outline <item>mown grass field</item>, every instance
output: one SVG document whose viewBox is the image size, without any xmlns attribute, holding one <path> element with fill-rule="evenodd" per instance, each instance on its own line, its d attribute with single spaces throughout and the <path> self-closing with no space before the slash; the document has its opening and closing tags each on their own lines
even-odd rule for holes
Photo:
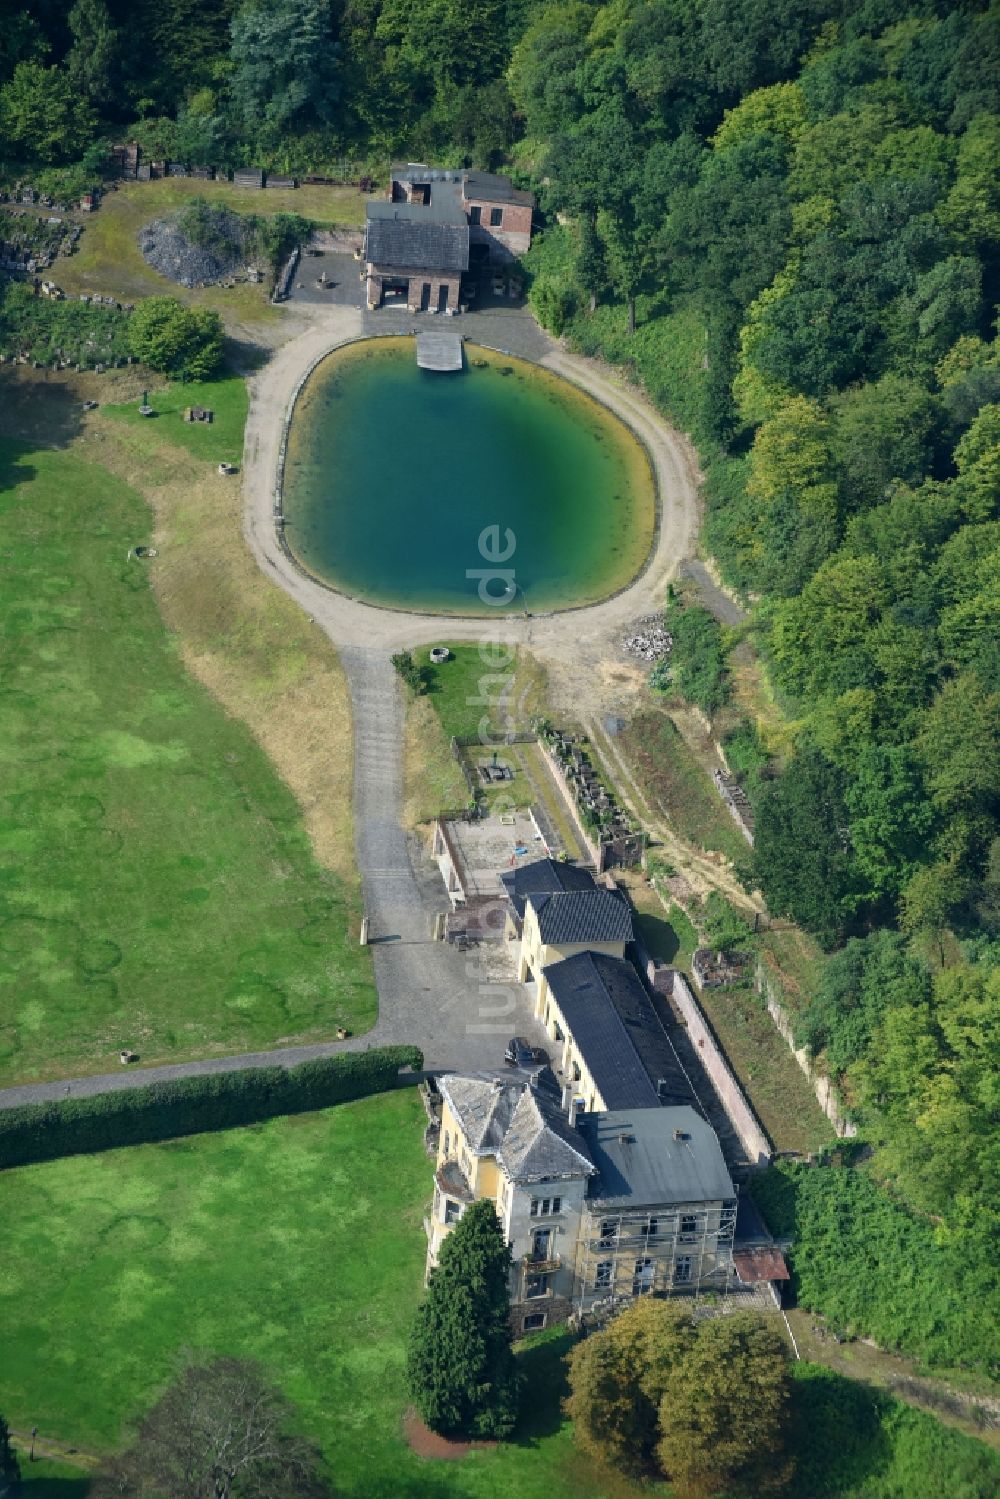
<svg viewBox="0 0 1000 1499">
<path fill-rule="evenodd" d="M 104 414 L 135 428 L 147 428 L 149 437 L 183 448 L 192 455 L 216 465 L 222 461 L 238 466 L 242 463 L 244 429 L 248 406 L 246 383 L 236 376 L 206 382 L 172 383 L 149 389 L 149 403 L 157 415 L 143 418 L 139 410 L 141 399 L 123 403 L 112 403 L 103 407 Z M 184 414 L 187 408 L 196 406 L 211 409 L 214 417 L 210 424 L 185 421 Z"/>
<path fill-rule="evenodd" d="M 0 1176 L 0 1219 L 5 1223 L 0 1312 L 4 1333 L 0 1406 L 12 1424 L 100 1453 L 115 1449 L 167 1379 L 182 1349 L 259 1359 L 299 1410 L 303 1427 L 326 1454 L 338 1493 L 363 1496 L 525 1496 L 530 1499 L 635 1495 L 633 1486 L 602 1479 L 576 1455 L 558 1407 L 565 1339 L 558 1333 L 525 1353 L 532 1386 L 518 1439 L 496 1450 L 477 1450 L 460 1462 L 438 1465 L 413 1456 L 403 1437 L 405 1338 L 421 1289 L 426 1242 L 421 1227 L 433 1180 L 422 1142 L 423 1113 L 414 1091 L 408 1090 L 260 1126 L 11 1171 Z"/>
<path fill-rule="evenodd" d="M 297 802 L 251 735 L 186 672 L 152 595 L 148 565 L 128 557 L 130 546 L 151 540 L 152 516 L 141 495 L 97 462 L 100 444 L 57 449 L 0 442 L 0 624 L 6 661 L 0 691 L 0 881 L 0 1081 L 9 1082 L 107 1069 L 126 1045 L 148 1062 L 195 1054 L 255 1049 L 294 1037 L 329 1036 L 340 1023 L 361 1031 L 374 1019 L 376 1002 L 369 957 L 349 930 L 356 916 L 353 885 L 316 863 Z"/>
<path fill-rule="evenodd" d="M 417 664 L 428 669 L 427 697 L 440 720 L 446 737 L 476 737 L 485 721 L 488 733 L 528 730 L 532 716 L 541 713 L 544 697 L 544 671 L 536 660 L 522 651 L 512 656 L 513 647 L 466 643 L 441 642 L 448 645 L 452 657 L 441 665 L 430 665 L 427 648 L 420 647 L 413 653 Z"/>
<path fill-rule="evenodd" d="M 294 1404 L 303 1430 L 319 1444 L 339 1495 L 443 1499 L 628 1499 L 670 1492 L 664 1484 L 632 1484 L 580 1456 L 560 1410 L 570 1338 L 557 1327 L 520 1350 L 526 1382 L 520 1427 L 511 1442 L 448 1462 L 419 1459 L 407 1446 L 401 1425 L 408 1401 L 403 1374 L 407 1331 L 421 1291 L 425 1244 L 421 1221 L 431 1189 L 430 1164 L 421 1144 L 423 1112 L 413 1090 L 233 1131 L 23 1168 L 0 1175 L 0 1216 L 6 1227 L 0 1294 L 5 1356 L 0 1367 L 0 1406 L 13 1426 L 95 1455 L 113 1452 L 169 1379 L 184 1349 L 206 1358 L 218 1352 L 258 1360 Z M 800 1470 L 780 1499 L 940 1499 L 943 1494 L 992 1499 L 1000 1465 L 988 1448 L 869 1388 L 815 1365 L 796 1365 L 795 1415 L 788 1436 Z M 84 1499 L 88 1475 L 51 1460 L 27 1469 L 27 1499 Z M 751 1499 L 745 1490 L 732 1490 L 726 1499 Z"/>
<path fill-rule="evenodd" d="M 431 665 L 426 645 L 413 649 L 415 663 L 426 671 L 428 687 L 425 695 L 408 694 L 406 732 L 406 784 L 404 818 L 409 827 L 428 822 L 445 810 L 463 808 L 469 797 L 468 787 L 450 748 L 452 737 L 480 737 L 484 723 L 488 736 L 508 730 L 528 730 L 532 717 L 542 712 L 545 678 L 543 667 L 532 657 L 521 651 L 511 663 L 502 648 L 495 655 L 490 645 L 448 643 L 452 657 L 442 665 Z M 525 774 L 519 774 L 511 795 L 532 801 L 531 788 Z"/>
<path fill-rule="evenodd" d="M 133 300 L 143 296 L 170 293 L 187 302 L 216 308 L 229 320 L 264 321 L 281 315 L 270 305 L 264 285 L 241 285 L 229 290 L 217 287 L 187 289 L 179 286 L 148 266 L 137 248 L 137 234 L 148 222 L 177 210 L 195 196 L 242 213 L 265 215 L 293 211 L 323 226 L 357 227 L 364 219 L 364 197 L 354 188 L 316 187 L 258 192 L 237 188 L 233 184 L 169 178 L 147 183 L 132 182 L 105 196 L 97 213 L 83 216 L 86 226 L 75 255 L 56 260 L 51 276 L 70 296 L 82 293 L 113 295 L 119 300 Z"/>
</svg>

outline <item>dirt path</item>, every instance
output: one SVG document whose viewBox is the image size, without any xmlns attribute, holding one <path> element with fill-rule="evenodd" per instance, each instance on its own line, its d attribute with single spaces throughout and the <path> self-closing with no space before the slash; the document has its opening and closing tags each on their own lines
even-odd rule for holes
<svg viewBox="0 0 1000 1499">
<path fill-rule="evenodd" d="M 956 1388 L 944 1377 L 935 1377 L 919 1373 L 908 1359 L 880 1348 L 866 1339 L 838 1343 L 819 1316 L 796 1308 L 787 1313 L 790 1332 L 794 1335 L 796 1348 L 801 1358 L 824 1366 L 845 1377 L 883 1388 L 908 1405 L 931 1414 L 944 1423 L 978 1439 L 1000 1451 L 1000 1397 L 992 1393 Z"/>
</svg>

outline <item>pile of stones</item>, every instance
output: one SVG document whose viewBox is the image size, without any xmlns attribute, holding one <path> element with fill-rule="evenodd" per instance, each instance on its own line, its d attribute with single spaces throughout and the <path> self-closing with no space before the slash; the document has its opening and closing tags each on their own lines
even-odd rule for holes
<svg viewBox="0 0 1000 1499">
<path fill-rule="evenodd" d="M 152 222 L 139 232 L 138 246 L 147 264 L 177 284 L 188 288 L 215 284 L 228 281 L 238 274 L 246 278 L 251 269 L 257 272 L 257 266 L 248 266 L 248 248 L 236 237 L 226 242 L 217 242 L 209 248 L 191 243 L 175 222 L 165 219 Z"/>
<path fill-rule="evenodd" d="M 648 662 L 657 661 L 669 653 L 672 647 L 672 635 L 665 629 L 661 615 L 651 615 L 638 621 L 631 634 L 623 640 L 623 650 Z"/>
</svg>

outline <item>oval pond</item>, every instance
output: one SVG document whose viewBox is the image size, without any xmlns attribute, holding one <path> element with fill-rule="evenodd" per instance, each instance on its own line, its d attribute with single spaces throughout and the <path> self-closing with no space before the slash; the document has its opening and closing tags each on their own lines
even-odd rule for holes
<svg viewBox="0 0 1000 1499">
<path fill-rule="evenodd" d="M 310 572 L 341 591 L 379 604 L 424 612 L 490 614 L 479 588 L 514 609 L 538 612 L 594 602 L 625 585 L 643 568 L 655 531 L 655 483 L 647 453 L 626 426 L 591 397 L 542 368 L 466 344 L 464 372 L 443 375 L 418 369 L 413 338 L 382 338 L 345 347 L 327 357 L 308 378 L 300 394 L 289 429 L 283 480 L 283 506 L 288 546 Z M 494 559 L 507 548 L 505 532 L 513 532 L 513 552 L 499 562 L 483 556 L 479 542 L 490 526 L 500 531 L 482 544 Z M 479 571 L 493 567 L 502 575 L 483 579 Z"/>
</svg>

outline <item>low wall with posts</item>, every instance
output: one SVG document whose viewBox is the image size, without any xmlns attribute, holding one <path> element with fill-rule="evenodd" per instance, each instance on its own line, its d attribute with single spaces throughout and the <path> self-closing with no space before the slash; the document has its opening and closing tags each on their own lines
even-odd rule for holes
<svg viewBox="0 0 1000 1499">
<path fill-rule="evenodd" d="M 773 1146 L 758 1121 L 739 1083 L 729 1065 L 700 1006 L 683 976 L 675 970 L 671 996 L 685 1022 L 692 1044 L 696 1047 L 699 1058 L 745 1149 L 751 1163 L 763 1166 L 769 1163 L 774 1153 Z"/>
<path fill-rule="evenodd" d="M 838 1138 L 853 1138 L 857 1133 L 857 1127 L 848 1116 L 833 1084 L 827 1076 L 817 1071 L 808 1050 L 796 1046 L 792 1024 L 788 1013 L 777 997 L 763 964 L 758 961 L 755 986 L 765 999 L 768 1012 L 775 1026 L 791 1050 L 798 1064 L 811 1083 L 819 1105 L 833 1126 Z"/>
</svg>

